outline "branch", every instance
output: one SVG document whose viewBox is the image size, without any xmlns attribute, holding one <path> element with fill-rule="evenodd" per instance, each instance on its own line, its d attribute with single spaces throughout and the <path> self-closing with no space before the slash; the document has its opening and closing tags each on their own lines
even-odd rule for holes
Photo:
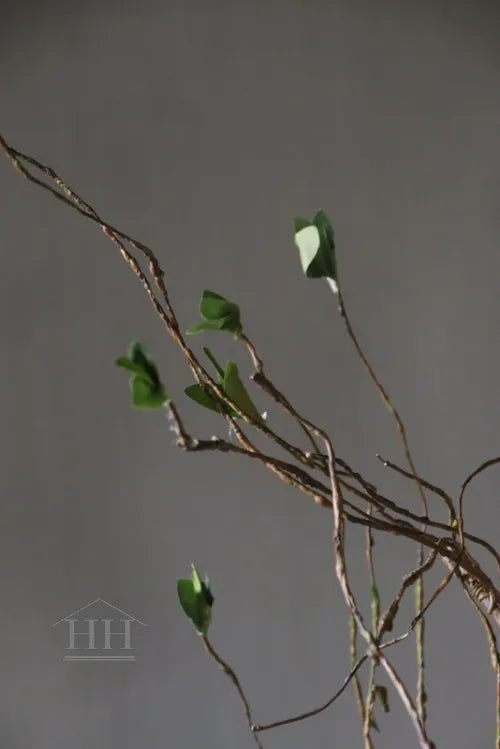
<svg viewBox="0 0 500 749">
<path fill-rule="evenodd" d="M 355 676 L 363 664 L 368 659 L 368 655 L 364 654 L 355 664 L 345 678 L 341 686 L 332 697 L 319 707 L 290 718 L 277 721 L 268 724 L 254 725 L 252 729 L 256 732 L 261 732 L 282 726 L 305 720 L 311 717 L 318 715 L 332 705 L 344 691 L 350 682 Z"/>
<path fill-rule="evenodd" d="M 206 650 L 218 665 L 228 676 L 234 685 L 238 693 L 243 706 L 244 711 L 247 722 L 256 744 L 261 749 L 263 748 L 258 736 L 256 735 L 248 701 L 243 690 L 240 682 L 235 672 L 219 655 L 215 650 L 206 635 L 202 635 L 202 640 Z"/>
<path fill-rule="evenodd" d="M 339 312 L 345 323 L 346 329 L 358 355 L 375 386 L 383 402 L 393 417 L 402 442 L 406 459 L 416 484 L 424 514 L 428 516 L 428 509 L 427 500 L 417 473 L 410 450 L 404 423 L 383 385 L 376 375 L 357 339 L 351 324 L 340 287 L 337 283 L 337 289 Z M 424 727 L 426 722 L 426 706 L 427 698 L 424 680 L 424 646 L 425 624 L 422 618 L 418 625 L 417 636 L 417 702 L 419 715 Z M 416 604 L 417 614 L 423 610 L 423 587 L 422 578 L 418 579 L 417 585 Z M 418 556 L 419 565 L 423 563 L 423 546 L 420 544 Z"/>
<path fill-rule="evenodd" d="M 263 363 L 253 343 L 242 333 L 239 338 L 248 350 L 255 369 L 252 379 L 297 422 L 309 441 L 312 452 L 305 451 L 242 411 L 209 374 L 185 342 L 164 281 L 164 273 L 152 250 L 102 219 L 94 209 L 67 185 L 52 168 L 14 149 L 0 135 L 0 146 L 16 169 L 27 179 L 96 224 L 118 249 L 122 257 L 139 280 L 169 334 L 180 348 L 197 382 L 208 389 L 230 411 L 222 414 L 238 439 L 240 446 L 214 436 L 211 440 L 196 440 L 186 432 L 175 404 L 170 401 L 167 410 L 179 447 L 190 451 L 213 450 L 237 453 L 261 462 L 282 480 L 312 497 L 318 505 L 332 509 L 335 569 L 341 589 L 354 624 L 367 643 L 367 653 L 352 668 L 340 690 L 323 706 L 302 716 L 314 715 L 326 708 L 339 696 L 351 680 L 358 681 L 357 672 L 366 658 L 383 666 L 397 691 L 415 728 L 421 748 L 433 747 L 426 734 L 423 646 L 423 615 L 454 575 L 458 576 L 467 594 L 478 609 L 489 638 L 491 654 L 495 651 L 498 670 L 498 651 L 488 615 L 500 626 L 500 592 L 466 548 L 465 541 L 469 540 L 482 545 L 494 556 L 500 569 L 500 556 L 490 544 L 466 532 L 464 528 L 463 505 L 465 490 L 472 479 L 489 466 L 500 462 L 500 457 L 486 461 L 465 480 L 460 493 L 457 518 L 451 497 L 443 490 L 417 475 L 408 444 L 404 423 L 363 352 L 353 331 L 340 289 L 338 295 L 340 313 L 357 353 L 396 423 L 410 470 L 405 470 L 388 461 L 383 463 L 416 483 L 423 507 L 423 515 L 412 513 L 381 494 L 375 487 L 336 456 L 331 439 L 326 432 L 302 416 L 265 374 Z M 376 588 L 373 561 L 371 557 L 372 529 L 404 536 L 420 545 L 418 568 L 405 576 L 390 606 L 381 618 L 378 607 L 371 632 L 365 625 L 348 579 L 345 557 L 345 521 L 366 526 L 369 545 L 369 564 L 372 588 Z M 418 679 L 416 707 L 399 676 L 382 651 L 387 647 L 406 638 L 417 623 Z M 407 633 L 387 643 L 381 643 L 382 635 L 391 629 L 404 593 L 415 582 L 418 587 L 417 615 Z M 257 448 L 230 414 L 235 412 L 246 424 L 258 430 L 300 465 L 266 454 Z M 422 579 L 439 553 L 450 572 L 424 608 Z M 236 675 L 204 637 L 205 648 L 232 680 L 242 700 L 248 723 L 259 746 L 255 733 L 266 728 L 253 725 L 248 704 Z M 429 516 L 424 488 L 444 499 L 450 518 L 448 525 L 434 521 Z M 363 716 L 366 727 L 373 705 L 372 680 Z M 368 512 L 344 497 L 343 490 L 368 503 Z M 54 182 L 58 190 L 35 176 L 25 164 L 35 169 Z M 317 470 L 329 478 L 329 486 L 316 479 L 310 472 Z M 146 261 L 151 282 L 133 252 Z M 423 545 L 432 550 L 427 559 L 423 560 Z M 318 440 L 324 444 L 326 455 L 318 450 Z M 365 729 L 365 746 L 369 747 L 371 740 Z M 429 532 L 429 527 L 442 531 L 441 536 Z M 267 727 L 302 719 L 300 716 Z M 500 690 L 496 697 L 500 709 Z"/>
</svg>

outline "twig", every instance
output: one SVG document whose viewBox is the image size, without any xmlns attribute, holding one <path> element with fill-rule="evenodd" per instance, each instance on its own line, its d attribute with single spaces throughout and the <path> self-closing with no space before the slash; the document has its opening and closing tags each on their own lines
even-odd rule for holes
<svg viewBox="0 0 500 749">
<path fill-rule="evenodd" d="M 374 541 L 372 528 L 368 526 L 365 534 L 366 556 L 370 586 L 371 608 L 371 624 L 372 634 L 376 642 L 380 642 L 378 634 L 380 611 L 380 595 L 376 581 L 373 551 Z M 371 738 L 371 732 L 374 722 L 373 714 L 375 705 L 376 695 L 376 685 L 375 680 L 378 663 L 378 656 L 375 651 L 371 657 L 364 719 L 363 730 L 365 745 L 365 749 L 369 749 L 373 746 Z M 368 514 L 371 515 L 373 511 L 372 505 L 369 505 Z"/>
<path fill-rule="evenodd" d="M 319 449 L 312 432 L 310 428 L 306 425 L 306 421 L 299 415 L 287 399 L 281 394 L 281 399 L 280 403 L 291 416 L 296 420 L 300 427 L 304 432 L 311 444 L 313 451 L 317 453 Z M 255 381 L 255 376 L 260 375 L 266 380 L 263 369 L 263 361 L 258 355 L 255 347 L 251 340 L 242 332 L 238 337 L 244 344 L 249 352 L 256 372 L 252 379 Z"/>
<path fill-rule="evenodd" d="M 238 453 L 259 460 L 283 480 L 313 497 L 318 504 L 332 509 L 334 521 L 334 545 L 336 574 L 352 618 L 367 644 L 368 650 L 364 657 L 382 664 L 399 694 L 415 727 L 420 745 L 429 749 L 432 745 L 426 735 L 423 647 L 423 614 L 448 583 L 443 583 L 424 609 L 422 581 L 424 573 L 439 553 L 451 572 L 449 578 L 456 573 L 475 606 L 480 608 L 483 623 L 495 642 L 493 631 L 484 611 L 485 601 L 489 601 L 487 613 L 500 625 L 500 593 L 465 547 L 465 539 L 481 544 L 493 554 L 500 566 L 499 556 L 490 544 L 465 532 L 463 518 L 463 499 L 466 486 L 480 472 L 500 459 L 488 460 L 467 478 L 460 493 L 457 522 L 451 498 L 444 491 L 417 475 L 410 452 L 403 422 L 364 354 L 353 331 L 340 290 L 338 291 L 339 309 L 355 348 L 385 404 L 395 419 L 410 470 L 406 471 L 386 461 L 386 465 L 416 482 L 424 512 L 419 516 L 406 510 L 379 493 L 374 486 L 336 457 L 331 440 L 325 432 L 301 416 L 264 373 L 263 364 L 252 342 L 243 333 L 240 338 L 248 350 L 255 368 L 253 381 L 261 387 L 301 426 L 314 451 L 309 453 L 292 444 L 271 429 L 243 412 L 211 377 L 184 340 L 164 282 L 164 273 L 152 250 L 102 219 L 97 212 L 66 184 L 52 168 L 12 148 L 0 137 L 0 146 L 16 169 L 26 178 L 98 225 L 115 246 L 143 286 L 154 308 L 171 336 L 181 349 L 197 381 L 248 424 L 259 430 L 301 465 L 278 459 L 257 449 L 231 416 L 224 414 L 242 447 L 221 439 L 199 440 L 192 438 L 185 430 L 175 405 L 171 401 L 167 409 L 179 446 L 187 450 L 218 450 Z M 373 529 L 402 535 L 420 544 L 419 567 L 405 577 L 388 612 L 381 618 L 377 616 L 378 632 L 369 630 L 364 624 L 347 576 L 344 543 L 344 525 L 346 521 L 366 526 L 368 539 Z M 388 643 L 379 642 L 383 633 L 391 627 L 404 591 L 416 581 L 418 595 L 417 616 L 412 624 L 418 622 L 417 641 L 419 678 L 416 707 L 400 678 L 381 650 L 406 638 L 411 630 Z M 443 498 L 450 514 L 450 526 L 429 519 L 424 487 Z M 249 726 L 253 726 L 248 705 L 235 674 L 204 638 L 205 647 L 238 688 Z M 126 243 L 146 259 L 154 285 L 148 279 Z M 368 502 L 368 513 L 343 497 L 343 489 Z M 31 173 L 25 163 L 39 170 L 57 185 L 56 189 Z M 330 489 L 310 475 L 308 470 L 318 470 L 329 477 Z M 452 535 L 439 537 L 428 531 L 427 525 Z M 325 444 L 326 455 L 320 454 L 315 436 Z M 428 546 L 432 551 L 424 563 L 422 545 Z M 349 476 L 360 485 L 361 491 L 346 480 Z M 415 527 L 413 523 L 423 524 L 423 531 Z M 358 679 L 356 670 L 348 679 Z M 500 693 L 496 692 L 498 705 L 500 709 Z"/>
<path fill-rule="evenodd" d="M 500 457 L 495 457 L 484 462 L 469 475 L 462 484 L 458 502 L 458 529 L 463 546 L 464 527 L 463 512 L 463 503 L 465 492 L 465 490 L 471 481 L 478 475 L 489 467 L 494 465 L 500 463 Z"/>
<path fill-rule="evenodd" d="M 436 749 L 434 742 L 430 741 L 427 737 L 425 732 L 425 728 L 422 723 L 421 717 L 412 700 L 404 684 L 396 671 L 386 658 L 381 657 L 381 662 L 399 695 L 402 702 L 413 724 L 419 740 L 419 743 L 422 749 Z"/>
<path fill-rule="evenodd" d="M 463 502 L 466 488 L 471 481 L 479 474 L 491 466 L 500 463 L 500 457 L 496 457 L 483 463 L 469 475 L 463 483 L 460 491 L 458 503 L 458 529 L 460 544 L 460 549 L 454 565 L 450 570 L 448 574 L 441 582 L 427 603 L 416 616 L 412 623 L 411 628 L 415 626 L 423 616 L 430 606 L 445 589 L 451 581 L 453 577 L 457 572 L 460 565 L 462 556 L 465 550 L 465 541 L 463 511 Z M 477 608 L 480 611 L 479 605 Z"/>
<path fill-rule="evenodd" d="M 350 682 L 356 675 L 358 671 L 366 660 L 368 659 L 368 655 L 364 654 L 352 668 L 344 680 L 341 686 L 333 696 L 326 702 L 319 707 L 288 719 L 279 720 L 272 723 L 253 726 L 253 731 L 257 732 L 261 732 L 282 726 L 305 720 L 309 718 L 317 715 L 325 710 L 336 701 L 344 691 Z"/>
<path fill-rule="evenodd" d="M 456 514 L 452 499 L 446 491 L 439 487 L 431 483 L 420 476 L 417 477 L 421 485 L 430 491 L 439 496 L 444 500 L 448 509 L 450 518 L 450 525 L 453 525 L 454 521 L 456 521 Z M 409 479 L 414 480 L 414 475 L 378 454 L 376 456 L 379 461 L 385 466 Z"/>
<path fill-rule="evenodd" d="M 361 523 L 367 527 L 406 536 L 411 539 L 419 541 L 441 555 L 445 561 L 449 559 L 450 577 L 457 572 L 459 562 L 466 573 L 462 578 L 470 594 L 478 596 L 480 605 L 487 596 L 477 591 L 486 590 L 492 601 L 488 613 L 493 614 L 499 623 L 500 610 L 497 606 L 500 594 L 494 593 L 495 589 L 492 583 L 473 562 L 449 541 L 447 545 L 441 540 L 405 524 L 381 521 L 363 512 L 349 503 L 344 498 L 344 503 L 358 513 L 359 518 L 345 512 L 345 516 L 350 522 Z M 330 501 L 325 495 L 328 489 L 322 485 L 299 468 L 265 455 L 255 448 L 240 431 L 240 436 L 251 449 L 242 448 L 218 438 L 207 440 L 193 439 L 186 433 L 177 410 L 171 401 L 172 412 L 171 417 L 174 422 L 173 428 L 178 436 L 178 444 L 185 449 L 193 451 L 208 450 L 218 450 L 243 454 L 248 457 L 260 460 L 286 481 L 312 495 L 317 503 L 328 508 L 333 507 Z M 419 567 L 403 580 L 403 591 L 418 578 Z M 425 607 L 425 612 L 445 586 L 442 583 Z M 352 491 L 353 487 L 339 479 L 340 485 Z M 301 477 L 296 480 L 292 472 Z M 318 487 L 323 492 L 317 494 Z M 413 620 L 412 629 L 417 622 Z M 425 572 L 427 563 L 423 563 Z M 416 576 L 412 582 L 412 577 L 416 572 Z M 482 581 L 479 586 L 477 580 Z"/>
<path fill-rule="evenodd" d="M 230 679 L 234 685 L 238 693 L 243 706 L 244 711 L 247 722 L 256 744 L 260 749 L 264 749 L 259 738 L 255 732 L 251 713 L 248 701 L 238 678 L 234 671 L 220 656 L 215 650 L 206 635 L 202 635 L 202 640 L 206 650 L 218 665 Z"/>
<path fill-rule="evenodd" d="M 351 614 L 349 617 L 349 641 L 350 663 L 352 669 L 358 661 L 357 648 L 357 640 L 358 630 L 355 618 Z M 353 688 L 357 706 L 360 717 L 361 727 L 363 731 L 365 720 L 365 707 L 362 686 L 357 674 L 353 676 Z M 367 658 L 368 654 L 364 656 Z"/>
<path fill-rule="evenodd" d="M 469 591 L 465 588 L 469 599 L 479 615 L 487 636 L 489 646 L 491 662 L 495 676 L 496 685 L 495 694 L 495 749 L 500 749 L 500 656 L 496 636 L 488 618 L 481 609 L 474 597 L 470 595 Z"/>
<path fill-rule="evenodd" d="M 267 724 L 261 724 L 253 725 L 253 730 L 257 732 L 261 732 L 273 729 L 282 726 L 302 721 L 319 714 L 325 710 L 330 706 L 339 698 L 351 681 L 355 681 L 360 668 L 370 656 L 370 649 L 364 655 L 359 658 L 354 655 L 354 663 L 351 662 L 351 669 L 343 681 L 341 686 L 335 693 L 335 694 L 319 707 L 292 717 Z M 382 644 L 379 646 L 380 650 L 384 650 L 400 642 L 407 637 L 409 633 L 405 633 L 405 635 Z M 352 633 L 356 631 L 356 626 L 350 627 L 350 638 L 352 643 Z M 351 659 L 356 650 L 351 648 Z M 361 708 L 364 713 L 364 705 L 362 699 L 361 704 Z M 351 622 L 354 621 L 351 617 Z"/>
<path fill-rule="evenodd" d="M 403 446 L 406 459 L 416 484 L 424 513 L 428 517 L 428 509 L 427 500 L 418 476 L 416 470 L 410 450 L 405 427 L 402 419 L 381 382 L 377 377 L 358 341 L 351 324 L 339 285 L 337 291 L 339 312 L 344 321 L 349 336 L 369 376 L 373 382 L 383 402 L 393 417 L 397 427 Z M 418 712 L 424 728 L 426 721 L 426 706 L 427 698 L 424 679 L 424 639 L 425 635 L 423 619 L 419 622 L 416 637 L 417 659 L 417 704 Z M 416 602 L 417 615 L 422 609 L 424 592 L 422 578 L 417 581 Z M 424 556 L 423 545 L 419 546 L 418 563 L 422 565 Z"/>
<path fill-rule="evenodd" d="M 318 428 L 315 433 L 323 440 L 326 450 L 331 487 L 334 528 L 333 536 L 336 574 L 348 608 L 355 620 L 360 632 L 368 643 L 369 649 L 373 648 L 386 671 L 401 699 L 415 728 L 421 749 L 433 749 L 433 745 L 427 737 L 425 723 L 421 718 L 399 676 L 393 666 L 383 654 L 374 637 L 366 627 L 354 597 L 347 575 L 344 547 L 344 517 L 342 509 L 343 500 L 335 465 L 335 454 L 332 443 L 328 435 Z"/>
<path fill-rule="evenodd" d="M 404 576 L 398 590 L 386 611 L 381 617 L 377 635 L 380 639 L 386 632 L 392 631 L 393 627 L 393 623 L 399 609 L 399 607 L 405 592 L 427 571 L 432 567 L 437 556 L 437 550 L 433 549 L 429 554 L 426 560 L 414 570 Z M 412 630 L 412 627 L 410 627 L 409 634 Z"/>
</svg>

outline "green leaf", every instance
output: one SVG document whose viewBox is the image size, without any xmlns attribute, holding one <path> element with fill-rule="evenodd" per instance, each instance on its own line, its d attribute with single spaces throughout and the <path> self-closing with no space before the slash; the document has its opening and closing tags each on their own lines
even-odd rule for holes
<svg viewBox="0 0 500 749">
<path fill-rule="evenodd" d="M 144 379 L 150 380 L 149 374 L 145 371 L 143 367 L 130 359 L 126 357 L 118 357 L 115 361 L 116 366 L 127 370 L 139 375 Z"/>
<path fill-rule="evenodd" d="M 312 224 L 309 220 L 298 217 L 294 217 L 294 233 L 296 234 L 304 228 L 312 226 Z"/>
<path fill-rule="evenodd" d="M 157 368 L 149 353 L 145 347 L 138 342 L 133 342 L 130 347 L 129 354 L 129 358 L 136 364 L 141 367 L 151 380 L 153 382 L 157 384 L 160 380 Z"/>
<path fill-rule="evenodd" d="M 181 579 L 177 581 L 177 592 L 180 603 L 186 615 L 190 618 L 198 632 L 203 635 L 206 635 L 211 621 L 211 611 L 214 601 L 214 597 L 210 590 L 208 580 L 202 581 L 194 564 L 192 564 L 192 573 L 190 579 Z"/>
<path fill-rule="evenodd" d="M 213 397 L 208 390 L 197 383 L 195 383 L 185 388 L 184 393 L 195 402 L 204 407 L 220 413 L 222 409 L 220 402 Z"/>
<path fill-rule="evenodd" d="M 228 410 L 226 406 L 216 396 L 211 393 L 208 387 L 204 387 L 197 383 L 187 387 L 184 391 L 185 394 L 201 406 L 220 413 Z M 204 352 L 215 368 L 218 376 L 219 384 L 223 386 L 224 371 L 208 347 L 204 347 Z M 237 416 L 234 412 L 232 415 Z"/>
<path fill-rule="evenodd" d="M 223 330 L 238 335 L 242 332 L 239 307 L 216 293 L 205 289 L 202 296 L 199 309 L 204 320 L 190 328 L 185 333 L 192 334 L 205 330 Z"/>
<path fill-rule="evenodd" d="M 321 242 L 319 231 L 314 225 L 310 224 L 300 229 L 295 235 L 295 243 L 298 248 L 303 271 L 306 275 L 310 276 L 310 269 L 320 248 Z"/>
<path fill-rule="evenodd" d="M 119 367 L 131 372 L 130 385 L 133 406 L 139 408 L 147 408 L 152 409 L 162 407 L 169 398 L 165 388 L 161 382 L 156 365 L 145 348 L 139 342 L 133 342 L 129 348 L 128 355 L 116 358 L 115 364 Z"/>
<path fill-rule="evenodd" d="M 264 421 L 251 399 L 239 376 L 237 365 L 233 361 L 228 361 L 224 373 L 223 387 L 224 391 L 228 396 L 244 413 L 252 418 L 263 425 Z"/>
<path fill-rule="evenodd" d="M 168 399 L 165 389 L 161 383 L 157 386 L 152 385 L 149 381 L 142 378 L 137 375 L 131 378 L 130 384 L 132 395 L 132 403 L 135 408 L 146 408 L 153 409 L 162 407 Z"/>
<path fill-rule="evenodd" d="M 177 582 L 177 590 L 180 603 L 186 615 L 193 621 L 197 618 L 197 596 L 191 579 L 179 579 Z"/>
<path fill-rule="evenodd" d="M 237 365 L 229 360 L 224 371 L 208 347 L 204 347 L 204 351 L 216 370 L 221 388 L 228 397 L 247 415 L 263 425 L 264 421 L 252 401 L 239 376 Z M 209 389 L 198 384 L 193 384 L 185 389 L 185 394 L 200 405 L 213 411 L 229 413 L 233 418 L 240 418 L 238 414 L 215 396 Z"/>
<path fill-rule="evenodd" d="M 338 280 L 335 253 L 334 232 L 329 220 L 324 211 L 319 209 L 313 217 L 312 222 L 301 218 L 294 218 L 295 243 L 298 249 L 303 271 L 308 278 L 327 278 L 332 280 L 336 286 Z"/>
</svg>

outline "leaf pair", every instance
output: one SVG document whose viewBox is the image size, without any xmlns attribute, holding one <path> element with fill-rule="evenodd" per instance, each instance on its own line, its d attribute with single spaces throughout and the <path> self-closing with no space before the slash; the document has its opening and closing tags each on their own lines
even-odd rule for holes
<svg viewBox="0 0 500 749">
<path fill-rule="evenodd" d="M 337 292 L 337 270 L 333 229 L 328 218 L 323 210 L 318 210 L 311 221 L 296 217 L 294 221 L 295 243 L 298 248 L 303 271 L 308 278 L 326 278 L 331 280 L 333 289 Z"/>
<path fill-rule="evenodd" d="M 187 330 L 187 334 L 192 334 L 197 333 L 203 330 L 220 330 L 227 331 L 236 335 L 241 334 L 242 330 L 239 307 L 235 303 L 231 302 L 214 292 L 205 289 L 200 304 L 200 313 L 205 320 L 197 324 Z"/>
<path fill-rule="evenodd" d="M 232 361 L 228 361 L 224 370 L 219 364 L 209 349 L 205 347 L 204 352 L 215 367 L 220 385 L 226 395 L 248 416 L 258 423 L 263 424 L 264 420 L 253 403 L 240 377 L 236 363 Z M 201 406 L 217 412 L 225 411 L 237 419 L 239 415 L 233 410 L 229 408 L 205 387 L 198 384 L 193 384 L 185 389 L 185 394 Z"/>
<path fill-rule="evenodd" d="M 130 384 L 133 407 L 141 408 L 161 408 L 169 399 L 165 388 L 160 379 L 156 365 L 145 348 L 139 342 L 133 342 L 130 347 L 127 356 L 118 357 L 115 361 L 116 365 L 131 372 Z"/>
<path fill-rule="evenodd" d="M 209 588 L 209 582 L 206 577 L 204 582 L 201 579 L 194 564 L 192 564 L 192 573 L 190 579 L 181 579 L 177 581 L 177 592 L 180 603 L 185 613 L 193 623 L 199 634 L 206 635 L 211 621 L 211 612 L 214 600 L 214 597 Z"/>
</svg>

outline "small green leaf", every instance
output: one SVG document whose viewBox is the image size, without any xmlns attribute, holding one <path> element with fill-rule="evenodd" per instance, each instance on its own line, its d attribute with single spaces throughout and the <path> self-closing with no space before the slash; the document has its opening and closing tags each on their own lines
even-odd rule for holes
<svg viewBox="0 0 500 749">
<path fill-rule="evenodd" d="M 263 425 L 264 421 L 251 399 L 239 376 L 237 365 L 233 361 L 228 361 L 224 373 L 223 387 L 224 391 L 228 396 L 244 413 L 252 418 Z"/>
<path fill-rule="evenodd" d="M 186 388 L 184 392 L 189 397 L 197 403 L 204 407 L 219 413 L 224 412 L 229 412 L 229 410 L 221 400 L 216 396 L 211 393 L 207 385 L 205 388 L 197 383 Z M 223 386 L 224 371 L 208 347 L 204 347 L 204 351 L 207 357 L 211 362 L 216 370 L 218 376 L 218 380 L 221 387 Z M 232 416 L 237 416 L 234 412 L 230 412 Z"/>
<path fill-rule="evenodd" d="M 242 327 L 240 319 L 240 312 L 238 306 L 212 291 L 205 290 L 200 301 L 200 312 L 204 320 L 197 324 L 187 330 L 187 334 L 193 334 L 205 330 L 223 330 L 238 335 L 242 332 Z"/>
<path fill-rule="evenodd" d="M 211 611 L 214 601 L 214 597 L 210 590 L 208 580 L 202 581 L 194 564 L 192 564 L 192 573 L 190 579 L 182 579 L 177 581 L 177 592 L 180 603 L 185 613 L 191 620 L 199 633 L 206 636 L 211 620 Z"/>
<path fill-rule="evenodd" d="M 298 248 L 303 271 L 306 275 L 310 275 L 310 269 L 320 248 L 321 240 L 319 232 L 316 226 L 309 224 L 300 229 L 295 235 L 295 243 Z"/>
<path fill-rule="evenodd" d="M 334 232 L 329 220 L 324 211 L 320 209 L 313 217 L 312 222 L 301 218 L 294 218 L 295 243 L 298 248 L 303 271 L 308 278 L 327 278 L 337 284 L 337 271 L 335 253 Z"/>
<path fill-rule="evenodd" d="M 144 379 L 151 381 L 150 377 L 147 371 L 145 371 L 143 367 L 130 359 L 126 357 L 118 357 L 115 361 L 116 366 L 127 370 L 136 374 L 140 376 Z"/>
<path fill-rule="evenodd" d="M 238 309 L 237 306 L 218 294 L 208 290 L 204 290 L 200 304 L 200 311 L 203 317 L 209 320 L 228 316 Z"/>
<path fill-rule="evenodd" d="M 154 386 L 148 381 L 136 375 L 131 378 L 132 403 L 135 408 L 148 408 L 153 409 L 162 407 L 168 399 L 166 391 L 162 385 Z"/>
<path fill-rule="evenodd" d="M 177 590 L 180 603 L 186 615 L 193 621 L 197 618 L 197 596 L 191 579 L 181 579 L 177 581 Z"/>
<path fill-rule="evenodd" d="M 204 407 L 217 412 L 221 412 L 222 408 L 218 401 L 207 391 L 209 390 L 196 383 L 185 388 L 184 393 L 195 402 Z"/>
<path fill-rule="evenodd" d="M 139 408 L 161 408 L 168 399 L 168 395 L 160 379 L 156 365 L 145 348 L 138 341 L 130 345 L 127 357 L 119 357 L 114 361 L 117 366 L 131 372 L 130 385 L 133 406 Z"/>
<path fill-rule="evenodd" d="M 229 360 L 224 371 L 208 347 L 204 347 L 204 351 L 216 370 L 221 388 L 228 397 L 247 415 L 263 425 L 264 421 L 253 403 L 240 378 L 236 364 Z M 236 412 L 211 393 L 209 389 L 198 384 L 193 384 L 185 389 L 185 394 L 200 405 L 213 411 L 229 413 L 233 418 L 240 418 Z"/>
</svg>

